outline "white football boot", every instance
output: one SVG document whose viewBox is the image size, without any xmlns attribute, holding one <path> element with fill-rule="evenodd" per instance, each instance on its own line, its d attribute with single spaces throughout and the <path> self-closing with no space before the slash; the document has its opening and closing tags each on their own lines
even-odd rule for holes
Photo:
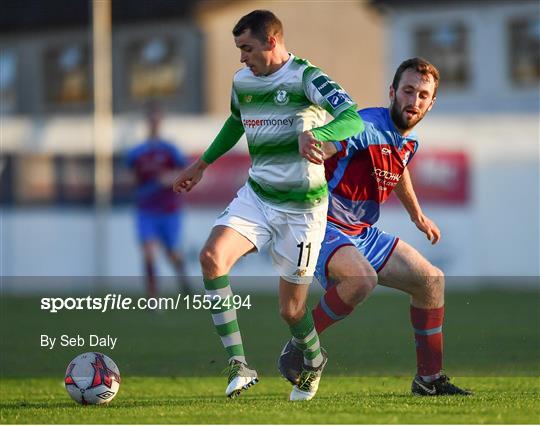
<svg viewBox="0 0 540 426">
<path fill-rule="evenodd" d="M 318 368 L 314 368 L 304 365 L 299 377 L 296 385 L 294 385 L 290 395 L 290 401 L 308 401 L 312 399 L 317 392 L 323 370 L 328 360 L 327 353 L 321 347 L 321 353 L 323 356 L 323 362 Z"/>
<path fill-rule="evenodd" d="M 224 371 L 228 374 L 228 385 L 226 390 L 226 394 L 229 398 L 233 398 L 239 395 L 244 390 L 254 385 L 258 382 L 258 376 L 256 371 L 251 369 L 245 364 L 236 360 L 232 360 Z"/>
</svg>

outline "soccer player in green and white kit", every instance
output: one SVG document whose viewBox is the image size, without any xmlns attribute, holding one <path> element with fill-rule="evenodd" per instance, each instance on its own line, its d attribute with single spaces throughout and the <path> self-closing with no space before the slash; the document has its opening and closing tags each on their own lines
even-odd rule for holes
<svg viewBox="0 0 540 426">
<path fill-rule="evenodd" d="M 239 191 L 237 196 L 218 218 L 199 257 L 207 295 L 225 297 L 232 295 L 228 274 L 231 268 L 240 257 L 267 244 L 274 264 L 280 275 L 279 294 L 281 316 L 288 323 L 293 337 L 303 351 L 304 364 L 299 381 L 290 394 L 290 400 L 309 400 L 315 395 L 327 357 L 320 345 L 310 312 L 306 308 L 306 299 L 326 226 L 327 190 L 322 159 L 321 143 L 343 139 L 363 131 L 363 123 L 356 112 L 356 105 L 340 86 L 318 68 L 288 52 L 284 44 L 282 24 L 271 11 L 257 10 L 241 18 L 233 30 L 234 40 L 241 53 L 240 60 L 247 66 L 234 74 L 230 116 L 213 142 L 201 157 L 179 175 L 174 184 L 175 192 L 188 191 L 199 182 L 206 167 L 234 146 L 245 131 L 252 161 L 248 182 Z M 229 375 L 226 395 L 233 397 L 257 382 L 257 373 L 247 365 L 235 309 L 223 309 L 211 313 L 214 323 L 229 357 Z M 326 111 L 335 119 L 324 126 Z"/>
</svg>

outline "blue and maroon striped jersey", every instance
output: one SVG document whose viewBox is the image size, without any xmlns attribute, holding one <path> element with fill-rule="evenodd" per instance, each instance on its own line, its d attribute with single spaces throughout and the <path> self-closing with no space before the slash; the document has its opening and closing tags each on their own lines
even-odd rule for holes
<svg viewBox="0 0 540 426">
<path fill-rule="evenodd" d="M 188 164 L 184 155 L 172 144 L 160 139 L 148 140 L 135 147 L 128 153 L 126 161 L 128 166 L 133 169 L 136 177 L 136 202 L 137 208 L 145 211 L 157 213 L 167 213 L 174 212 L 180 209 L 181 205 L 181 197 L 174 193 L 172 189 L 172 185 L 166 185 L 160 182 L 160 177 L 165 174 L 184 167 Z"/>
<path fill-rule="evenodd" d="M 330 195 L 327 221 L 351 236 L 358 234 L 378 220 L 380 213 L 380 205 L 387 199 L 399 180 L 407 164 L 412 158 L 418 147 L 417 137 L 413 134 L 403 137 L 394 126 L 388 108 L 367 108 L 358 112 L 365 124 L 364 132 L 340 142 L 334 142 L 339 152 L 325 162 L 326 177 Z"/>
</svg>

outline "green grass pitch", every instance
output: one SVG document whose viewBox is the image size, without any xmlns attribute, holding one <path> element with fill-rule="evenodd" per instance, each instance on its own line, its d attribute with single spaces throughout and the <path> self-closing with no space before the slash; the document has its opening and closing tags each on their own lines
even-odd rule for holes
<svg viewBox="0 0 540 426">
<path fill-rule="evenodd" d="M 445 348 L 445 369 L 456 384 L 474 390 L 473 397 L 415 397 L 410 394 L 410 383 L 415 370 L 415 355 L 406 297 L 393 292 L 377 292 L 349 318 L 323 334 L 321 338 L 331 357 L 314 401 L 302 403 L 287 402 L 290 386 L 277 375 L 276 359 L 289 331 L 279 318 L 276 298 L 266 295 L 252 295 L 252 310 L 240 310 L 239 317 L 248 359 L 261 375 L 260 383 L 233 401 L 223 396 L 227 378 L 218 376 L 225 365 L 225 355 L 207 312 L 179 310 L 157 315 L 138 311 L 99 313 L 83 311 L 52 314 L 40 311 L 38 298 L 2 298 L 0 330 L 0 423 L 72 423 L 289 424 L 415 423 L 420 424 L 540 423 L 540 293 L 536 291 L 509 292 L 487 290 L 470 292 L 449 292 L 446 301 Z M 91 348 L 61 348 L 50 350 L 39 347 L 40 335 L 85 334 L 110 334 L 119 338 L 115 350 L 99 349 L 113 358 L 120 368 L 123 382 L 118 395 L 108 406 L 82 407 L 70 400 L 63 386 L 64 368 L 74 356 Z M 317 295 L 313 295 L 311 305 L 317 301 Z"/>
<path fill-rule="evenodd" d="M 534 378 L 459 378 L 459 383 L 475 389 L 476 393 L 474 397 L 414 397 L 407 392 L 411 378 L 395 377 L 347 377 L 323 377 L 318 395 L 311 402 L 291 403 L 287 401 L 289 386 L 284 380 L 273 377 L 262 377 L 260 383 L 232 401 L 224 397 L 224 382 L 222 378 L 126 377 L 116 399 L 107 406 L 79 406 L 68 400 L 61 379 L 49 379 L 7 380 L 2 388 L 1 423 L 84 423 L 88 424 L 107 423 L 252 424 L 302 424 L 413 423 L 418 424 L 449 423 L 453 424 L 466 423 L 537 423 L 540 419 L 540 408 L 538 403 L 539 381 Z"/>
</svg>

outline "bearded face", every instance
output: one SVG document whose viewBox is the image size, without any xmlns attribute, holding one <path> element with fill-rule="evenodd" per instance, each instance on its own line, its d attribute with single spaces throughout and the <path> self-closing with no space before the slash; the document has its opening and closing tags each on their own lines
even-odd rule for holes
<svg viewBox="0 0 540 426">
<path fill-rule="evenodd" d="M 392 102 L 390 110 L 391 117 L 394 123 L 398 129 L 403 130 L 411 130 L 425 115 L 427 111 L 422 112 L 417 108 L 411 105 L 404 105 L 397 100 Z"/>
<path fill-rule="evenodd" d="M 403 133 L 409 132 L 425 115 L 431 108 L 434 102 L 435 82 L 431 75 L 423 75 L 411 69 L 407 69 L 402 75 L 396 92 L 391 87 L 390 94 L 391 103 L 390 106 L 390 114 L 393 122 L 398 129 Z"/>
</svg>

